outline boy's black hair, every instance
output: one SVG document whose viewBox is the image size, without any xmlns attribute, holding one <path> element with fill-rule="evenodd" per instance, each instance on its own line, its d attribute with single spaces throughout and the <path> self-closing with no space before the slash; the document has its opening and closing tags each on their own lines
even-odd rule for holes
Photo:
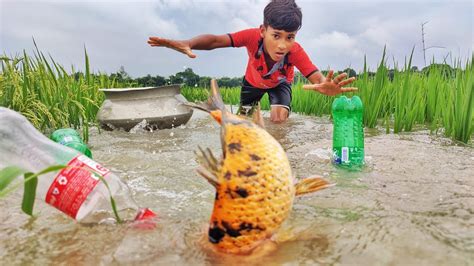
<svg viewBox="0 0 474 266">
<path fill-rule="evenodd" d="M 302 13 L 300 8 L 296 4 L 294 0 L 273 0 L 264 8 L 264 27 L 270 26 L 275 29 L 290 32 L 296 31 L 300 29 L 302 24 Z"/>
</svg>

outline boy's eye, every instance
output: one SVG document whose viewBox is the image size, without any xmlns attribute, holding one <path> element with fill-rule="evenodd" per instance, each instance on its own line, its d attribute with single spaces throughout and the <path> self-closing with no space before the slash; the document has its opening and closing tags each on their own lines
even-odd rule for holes
<svg viewBox="0 0 474 266">
<path fill-rule="evenodd" d="M 278 34 L 273 34 L 273 36 L 276 40 L 277 39 L 280 37 Z"/>
<path fill-rule="evenodd" d="M 292 40 L 295 39 L 295 36 L 288 36 L 287 38 L 288 40 Z"/>
</svg>

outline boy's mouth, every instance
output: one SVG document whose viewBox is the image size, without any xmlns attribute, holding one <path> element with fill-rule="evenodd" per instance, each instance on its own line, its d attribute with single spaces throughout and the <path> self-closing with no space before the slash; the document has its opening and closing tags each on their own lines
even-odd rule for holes
<svg viewBox="0 0 474 266">
<path fill-rule="evenodd" d="M 283 52 L 275 52 L 275 57 L 277 58 L 274 58 L 278 60 L 277 61 L 284 57 L 285 55 L 285 53 Z"/>
</svg>

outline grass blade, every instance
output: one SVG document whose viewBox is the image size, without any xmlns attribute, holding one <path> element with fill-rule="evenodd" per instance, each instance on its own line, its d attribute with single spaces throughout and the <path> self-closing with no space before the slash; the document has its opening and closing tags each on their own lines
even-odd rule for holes
<svg viewBox="0 0 474 266">
<path fill-rule="evenodd" d="M 38 178 L 36 177 L 32 177 L 34 173 L 25 173 L 24 177 L 26 181 L 24 183 L 24 190 L 22 204 L 22 211 L 31 216 L 33 216 L 33 209 L 36 196 L 36 190 L 38 182 Z"/>
</svg>

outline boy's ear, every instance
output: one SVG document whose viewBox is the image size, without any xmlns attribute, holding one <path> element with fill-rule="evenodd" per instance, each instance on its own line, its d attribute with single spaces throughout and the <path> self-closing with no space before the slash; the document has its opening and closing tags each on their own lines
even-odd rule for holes
<svg viewBox="0 0 474 266">
<path fill-rule="evenodd" d="M 263 38 L 266 31 L 266 27 L 262 24 L 261 26 L 260 24 L 260 36 Z"/>
</svg>

